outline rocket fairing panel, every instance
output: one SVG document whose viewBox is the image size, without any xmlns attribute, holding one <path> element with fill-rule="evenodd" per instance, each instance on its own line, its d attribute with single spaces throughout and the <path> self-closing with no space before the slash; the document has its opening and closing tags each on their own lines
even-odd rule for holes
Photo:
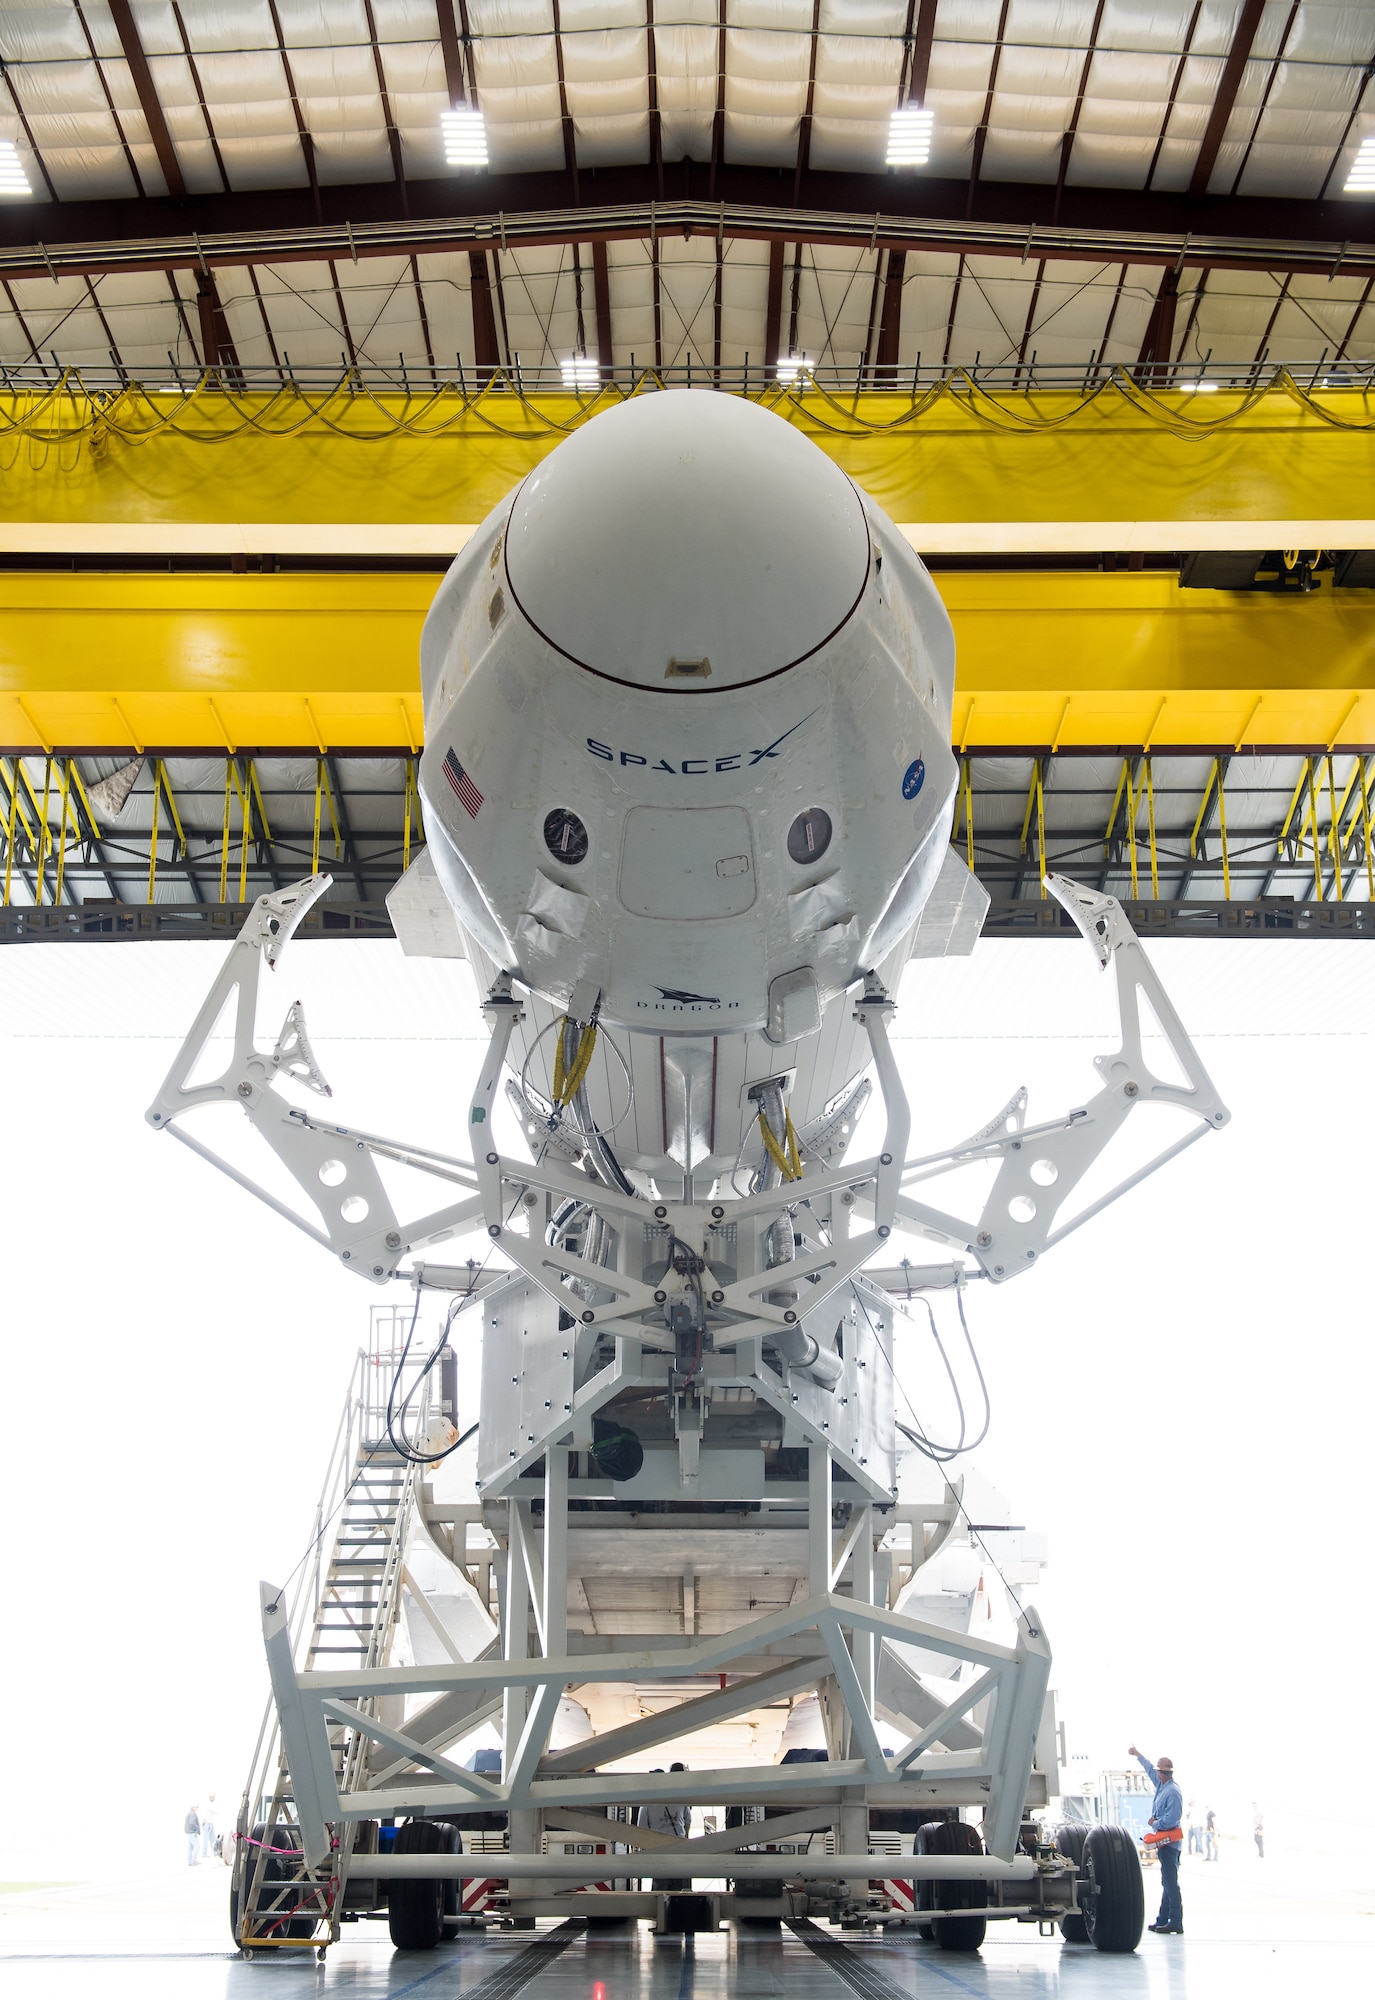
<svg viewBox="0 0 1375 2000">
<path fill-rule="evenodd" d="M 776 417 L 708 391 L 645 395 L 568 439 L 472 539 L 436 598 L 422 641 L 428 734 L 420 781 L 437 870 L 466 928 L 493 960 L 561 1009 L 581 980 L 601 991 L 603 1022 L 668 1038 L 762 1031 L 771 981 L 810 967 L 824 1007 L 909 931 L 945 857 L 956 772 L 947 734 L 954 659 L 949 622 L 923 567 L 895 531 L 813 446 Z"/>
</svg>

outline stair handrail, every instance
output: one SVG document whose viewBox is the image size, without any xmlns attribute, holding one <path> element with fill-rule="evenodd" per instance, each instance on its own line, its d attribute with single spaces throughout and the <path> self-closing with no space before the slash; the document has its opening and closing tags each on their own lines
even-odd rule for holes
<svg viewBox="0 0 1375 2000">
<path fill-rule="evenodd" d="M 294 1661 L 301 1666 L 308 1623 L 320 1601 L 327 1531 L 352 1481 L 357 1445 L 367 1401 L 369 1352 L 361 1347 L 357 1351 L 315 1508 L 312 1535 L 305 1554 L 288 1584 L 288 1621 Z M 261 1802 L 265 1777 L 277 1763 L 278 1749 L 275 1705 L 268 1693 L 235 1826 L 240 1839 L 248 1837 Z"/>
<path fill-rule="evenodd" d="M 358 1348 L 317 1502 L 310 1544 L 288 1583 L 287 1622 L 295 1665 L 301 1670 L 319 1616 L 339 1530 L 329 1533 L 362 1469 L 391 1438 L 388 1411 L 402 1352 L 394 1345 L 404 1313 L 396 1307 L 373 1307 L 368 1348 Z M 282 1770 L 277 1709 L 269 1693 L 255 1744 L 236 1822 L 235 1882 L 244 1908 L 250 1879 L 257 1881 L 251 1839 L 259 1814 L 276 1819 Z M 362 1666 L 383 1665 L 388 1661 L 401 1609 L 406 1553 L 425 1463 L 408 1457 L 379 1577 L 377 1605 Z M 417 1381 L 407 1412 L 410 1436 L 423 1438 L 431 1404 L 428 1372 Z M 349 1741 L 343 1774 L 346 1789 L 360 1781 L 371 1743 L 356 1732 Z M 356 1829 L 345 1826 L 334 1867 L 341 1894 Z M 408 1362 L 405 1370 L 415 1379 L 424 1363 L 423 1354 Z M 381 1395 L 383 1374 L 387 1369 L 388 1397 Z M 384 1328 L 393 1344 L 383 1353 Z M 337 1898 L 330 1928 L 337 1931 Z"/>
</svg>

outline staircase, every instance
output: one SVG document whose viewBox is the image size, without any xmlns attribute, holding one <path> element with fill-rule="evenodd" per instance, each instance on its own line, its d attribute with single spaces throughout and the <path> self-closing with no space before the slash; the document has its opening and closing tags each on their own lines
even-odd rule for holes
<svg viewBox="0 0 1375 2000">
<path fill-rule="evenodd" d="M 392 1446 L 360 1443 L 353 1477 L 346 1493 L 303 1664 L 305 1670 L 357 1669 L 387 1663 L 400 1607 L 405 1547 L 421 1469 L 403 1458 Z M 355 1739 L 343 1724 L 331 1731 L 336 1778 L 342 1790 L 351 1784 L 349 1747 Z M 366 1753 L 366 1740 L 359 1739 L 359 1752 Z"/>
<path fill-rule="evenodd" d="M 368 1348 L 358 1353 L 316 1513 L 312 1549 L 290 1594 L 290 1621 L 297 1671 L 355 1669 L 388 1664 L 400 1618 L 405 1554 L 424 1468 L 403 1457 L 387 1436 L 385 1411 L 412 1314 L 405 1308 L 373 1307 Z M 342 1845 L 328 1866 L 315 1872 L 302 1868 L 288 1772 L 280 1744 L 274 1704 L 269 1700 L 237 1820 L 232 1907 L 236 1940 L 246 1949 L 320 1949 L 338 1935 L 338 1906 L 354 1836 L 353 1826 L 340 1828 Z M 356 1787 L 369 1751 L 368 1740 L 339 1723 L 329 1730 L 337 1780 L 342 1790 Z M 429 1385 L 420 1383 L 407 1408 L 406 1429 L 411 1436 L 423 1434 Z M 400 1404 L 416 1381 L 421 1362 L 409 1360 L 395 1402 Z M 413 1342 L 423 1361 L 430 1343 Z"/>
</svg>

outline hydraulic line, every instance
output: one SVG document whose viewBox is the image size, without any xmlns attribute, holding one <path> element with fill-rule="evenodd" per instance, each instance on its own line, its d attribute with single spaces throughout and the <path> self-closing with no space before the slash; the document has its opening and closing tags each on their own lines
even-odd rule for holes
<svg viewBox="0 0 1375 2000">
<path fill-rule="evenodd" d="M 608 1185 L 633 1198 L 638 1192 L 626 1176 L 608 1142 L 596 1124 L 586 1092 L 586 1074 L 596 1042 L 596 1024 L 588 1023 L 579 1034 L 580 1025 L 565 1016 L 557 1039 L 554 1073 L 555 1100 L 570 1111 L 599 1177 Z"/>
<path fill-rule="evenodd" d="M 789 1109 L 784 1111 L 784 1135 L 781 1143 L 774 1133 L 762 1107 L 758 1122 L 767 1153 L 778 1170 L 780 1179 L 785 1182 L 800 1180 L 802 1175 L 797 1136 Z"/>
<path fill-rule="evenodd" d="M 595 1021 L 586 1024 L 579 1039 L 575 1041 L 577 1024 L 565 1016 L 556 1040 L 552 1087 L 556 1106 L 567 1107 L 581 1089 L 598 1040 L 598 1029 Z"/>
</svg>

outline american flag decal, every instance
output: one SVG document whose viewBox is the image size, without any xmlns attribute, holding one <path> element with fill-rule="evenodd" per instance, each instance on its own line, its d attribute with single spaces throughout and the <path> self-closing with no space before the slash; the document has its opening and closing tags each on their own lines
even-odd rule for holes
<svg viewBox="0 0 1375 2000">
<path fill-rule="evenodd" d="M 443 768 L 446 779 L 470 816 L 475 819 L 483 803 L 483 796 L 451 748 L 446 752 Z"/>
</svg>

